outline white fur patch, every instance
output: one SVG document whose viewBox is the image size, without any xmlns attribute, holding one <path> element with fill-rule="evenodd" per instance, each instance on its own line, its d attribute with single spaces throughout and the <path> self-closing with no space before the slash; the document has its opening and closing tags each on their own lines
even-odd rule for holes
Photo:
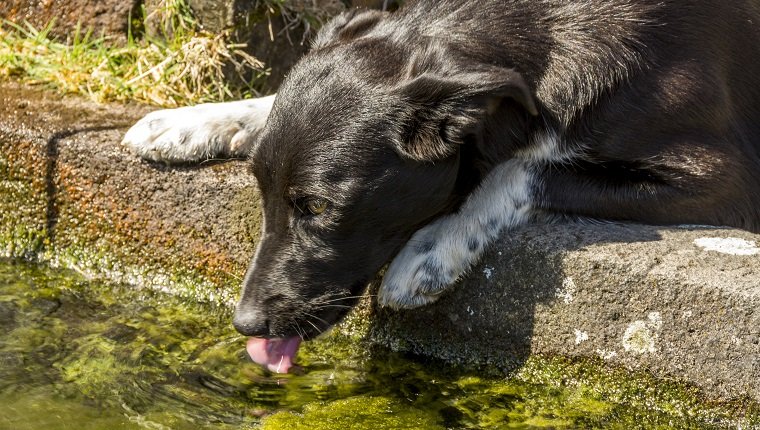
<svg viewBox="0 0 760 430">
<path fill-rule="evenodd" d="M 556 130 L 551 128 L 547 125 L 544 129 L 534 134 L 531 138 L 528 146 L 516 152 L 514 157 L 524 160 L 532 165 L 547 165 L 572 163 L 582 157 L 585 150 L 582 144 L 578 143 L 570 145 L 563 141 L 561 134 Z"/>
<path fill-rule="evenodd" d="M 275 95 L 261 98 L 223 103 L 212 103 L 174 109 L 159 110 L 148 114 L 128 130 L 122 142 L 142 157 L 150 160 L 168 162 L 178 162 L 197 161 L 222 156 L 246 156 L 250 149 L 252 135 L 263 127 L 269 114 Z"/>
<path fill-rule="evenodd" d="M 532 204 L 530 193 L 533 176 L 528 164 L 522 160 L 513 159 L 497 166 L 468 198 L 457 213 L 442 217 L 416 232 L 390 265 L 383 279 L 378 300 L 381 305 L 397 308 L 412 308 L 432 302 L 442 292 L 470 269 L 490 243 L 494 241 L 502 230 L 524 223 L 529 218 Z"/>
</svg>

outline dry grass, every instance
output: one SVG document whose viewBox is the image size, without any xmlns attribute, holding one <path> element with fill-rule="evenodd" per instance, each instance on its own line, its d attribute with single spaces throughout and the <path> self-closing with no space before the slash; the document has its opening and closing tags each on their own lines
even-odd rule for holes
<svg viewBox="0 0 760 430">
<path fill-rule="evenodd" d="M 277 35 L 273 34 L 270 27 L 270 37 L 273 41 L 275 37 L 286 37 L 290 39 L 290 32 L 302 26 L 304 27 L 303 40 L 299 41 L 295 41 L 291 40 L 291 43 L 304 43 L 306 38 L 313 35 L 313 31 L 317 29 L 332 17 L 345 10 L 346 8 L 342 1 L 338 0 L 264 0 L 263 3 L 267 12 L 267 18 L 271 20 L 271 16 L 278 16 L 282 18 L 285 25 L 281 33 Z"/>
<path fill-rule="evenodd" d="M 39 30 L 28 25 L 22 26 L 7 22 L 0 23 L 0 76 L 15 76 L 31 82 L 50 84 L 63 92 L 85 94 L 98 101 L 136 100 L 166 107 L 239 98 L 257 94 L 254 89 L 256 80 L 267 74 L 262 63 L 242 50 L 245 46 L 230 43 L 226 34 L 215 35 L 196 31 L 195 24 L 183 0 L 164 0 L 163 8 L 159 8 L 160 22 L 172 31 L 167 40 L 149 39 L 137 41 L 130 37 L 125 45 L 118 46 L 106 37 L 95 37 L 89 32 L 77 31 L 68 43 L 57 42 L 48 36 L 53 23 Z M 238 84 L 232 87 L 227 83 L 230 71 L 239 75 Z M 244 80 L 244 76 L 250 76 L 251 68 L 254 72 L 252 79 Z"/>
</svg>

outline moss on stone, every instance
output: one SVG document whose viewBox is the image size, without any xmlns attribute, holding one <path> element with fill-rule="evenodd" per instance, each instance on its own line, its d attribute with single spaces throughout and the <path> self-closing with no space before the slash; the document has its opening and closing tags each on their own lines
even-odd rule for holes
<svg viewBox="0 0 760 430">
<path fill-rule="evenodd" d="M 45 219 L 46 202 L 44 191 L 44 184 L 37 175 L 30 174 L 35 167 L 39 169 L 40 165 L 30 153 L 28 160 L 16 160 L 16 150 L 24 151 L 30 148 L 22 148 L 12 151 L 8 148 L 9 142 L 4 142 L 0 132 L 0 256 L 29 258 L 34 256 L 45 245 L 48 235 L 46 230 Z"/>
<path fill-rule="evenodd" d="M 313 430 L 360 429 L 372 430 L 384 428 L 389 429 L 445 429 L 439 423 L 436 414 L 419 410 L 403 405 L 397 401 L 383 397 L 359 396 L 327 403 L 317 403 L 306 406 L 302 413 L 280 412 L 265 418 L 262 424 L 262 429 L 309 429 Z"/>
<path fill-rule="evenodd" d="M 650 411 L 651 416 L 676 417 L 689 421 L 735 425 L 740 422 L 745 426 L 760 426 L 760 409 L 756 403 L 749 401 L 723 402 L 719 403 L 708 400 L 708 396 L 695 387 L 680 381 L 659 379 L 642 370 L 637 371 L 623 368 L 612 368 L 599 359 L 572 359 L 561 357 L 532 356 L 526 362 L 514 375 L 515 379 L 526 383 L 573 390 L 577 395 L 566 404 L 573 410 L 583 413 L 609 413 L 612 407 L 623 405 L 643 412 L 633 415 L 632 425 L 641 420 L 638 426 L 648 422 L 654 426 L 660 422 L 644 415 L 643 411 Z"/>
</svg>

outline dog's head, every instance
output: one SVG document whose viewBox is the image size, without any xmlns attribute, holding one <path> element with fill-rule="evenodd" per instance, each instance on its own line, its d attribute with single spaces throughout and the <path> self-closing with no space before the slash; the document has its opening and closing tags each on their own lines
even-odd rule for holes
<svg viewBox="0 0 760 430">
<path fill-rule="evenodd" d="M 244 282 L 242 297 L 237 307 L 234 324 L 245 335 L 266 338 L 313 338 L 341 319 L 355 303 L 367 285 L 419 227 L 455 207 L 477 182 L 478 172 L 469 156 L 495 128 L 487 126 L 490 117 L 514 110 L 536 112 L 528 87 L 516 71 L 497 67 L 483 67 L 464 72 L 435 52 L 418 52 L 384 37 L 365 36 L 377 22 L 363 22 L 351 29 L 351 20 L 326 42 L 318 40 L 316 49 L 295 66 L 281 87 L 266 124 L 252 152 L 253 170 L 263 197 L 264 224 L 258 247 Z M 383 14 L 369 13 L 374 20 L 382 19 Z M 353 34 L 350 39 L 341 38 L 341 31 Z"/>
</svg>

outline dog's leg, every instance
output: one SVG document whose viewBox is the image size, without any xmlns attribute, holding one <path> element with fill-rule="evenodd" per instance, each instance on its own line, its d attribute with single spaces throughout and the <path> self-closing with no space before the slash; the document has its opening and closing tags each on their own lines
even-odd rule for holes
<svg viewBox="0 0 760 430">
<path fill-rule="evenodd" d="M 496 239 L 502 230 L 525 223 L 531 215 L 532 201 L 531 189 L 534 176 L 530 165 L 521 160 L 513 159 L 496 167 L 467 199 L 458 212 L 442 217 L 416 232 L 390 265 L 381 284 L 378 300 L 381 305 L 396 308 L 412 308 L 433 302 L 442 292 L 464 274 L 480 257 L 487 246 Z"/>
<path fill-rule="evenodd" d="M 271 109 L 275 95 L 254 99 L 223 103 L 212 103 L 174 109 L 158 110 L 147 115 L 130 128 L 122 142 L 143 158 L 170 163 L 198 161 L 216 157 L 228 157 L 247 156 L 253 137 L 264 125 Z"/>
</svg>

